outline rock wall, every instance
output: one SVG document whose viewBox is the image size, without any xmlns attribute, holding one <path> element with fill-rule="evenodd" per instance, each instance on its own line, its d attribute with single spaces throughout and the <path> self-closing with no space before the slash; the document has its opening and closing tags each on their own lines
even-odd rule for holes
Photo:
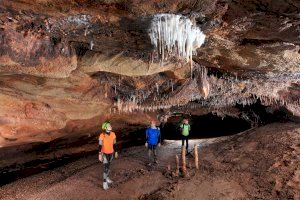
<svg viewBox="0 0 300 200">
<path fill-rule="evenodd" d="M 299 17 L 300 5 L 298 0 L 249 0 L 245 1 L 207 0 L 198 0 L 184 1 L 178 0 L 150 1 L 128 0 L 102 1 L 74 0 L 61 1 L 35 0 L 2 0 L 0 6 L 0 147 L 36 142 L 48 142 L 61 137 L 84 134 L 95 134 L 100 131 L 100 125 L 103 120 L 111 119 L 116 130 L 120 131 L 126 127 L 133 131 L 145 126 L 151 118 L 163 115 L 169 115 L 177 111 L 206 113 L 207 111 L 224 112 L 237 104 L 249 105 L 258 101 L 267 106 L 277 109 L 284 107 L 295 115 L 300 115 L 299 102 L 300 92 L 300 40 Z M 185 15 L 204 31 L 207 37 L 205 43 L 193 57 L 194 71 L 191 79 L 190 65 L 177 58 L 172 57 L 161 65 L 149 38 L 148 30 L 153 15 L 158 13 L 173 13 Z M 205 96 L 203 88 L 203 75 L 201 71 L 205 67 L 208 71 L 207 82 L 210 86 L 210 94 Z"/>
</svg>

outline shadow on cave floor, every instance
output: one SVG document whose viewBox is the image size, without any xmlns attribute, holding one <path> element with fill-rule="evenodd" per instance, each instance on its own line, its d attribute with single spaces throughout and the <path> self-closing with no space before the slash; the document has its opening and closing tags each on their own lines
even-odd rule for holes
<svg viewBox="0 0 300 200">
<path fill-rule="evenodd" d="M 148 166 L 149 161 L 147 151 L 144 146 L 135 146 L 124 148 L 120 154 L 119 158 L 114 160 L 112 164 L 111 177 L 115 182 L 111 189 L 111 193 L 102 190 L 102 165 L 97 159 L 97 154 L 87 155 L 78 159 L 66 160 L 65 164 L 58 166 L 49 165 L 48 169 L 36 174 L 16 180 L 0 187 L 0 199 L 91 199 L 98 199 L 98 197 L 103 197 L 103 199 L 142 199 L 162 187 L 173 182 L 173 178 L 168 177 L 166 169 L 170 166 L 174 164 L 175 155 L 181 155 L 181 145 L 179 141 L 171 140 L 165 140 L 164 144 L 158 150 L 159 164 Z M 226 136 L 221 138 L 199 139 L 190 140 L 190 150 L 192 150 L 194 145 L 199 145 L 200 149 L 211 144 L 215 141 L 225 140 Z M 188 157 L 192 160 L 192 154 Z M 25 169 L 24 173 L 29 172 Z"/>
<path fill-rule="evenodd" d="M 47 170 L 51 170 L 82 158 L 95 154 L 97 150 L 97 135 L 90 135 L 88 136 L 82 136 L 74 138 L 61 138 L 48 143 L 38 143 L 30 145 L 21 146 L 16 148 L 1 149 L 0 154 L 0 186 L 7 184 L 16 180 L 40 173 Z M 190 135 L 190 139 L 196 139 L 215 138 L 234 135 L 250 129 L 251 125 L 249 122 L 240 118 L 226 117 L 222 118 L 212 114 L 206 114 L 208 115 L 196 116 L 183 116 L 189 118 L 192 129 Z M 181 135 L 178 127 L 179 123 L 182 119 L 182 115 L 170 117 L 168 121 L 162 128 L 161 126 L 162 139 L 168 143 L 168 140 L 173 140 L 173 144 L 176 144 L 180 151 L 181 139 Z M 130 134 L 132 138 L 119 138 L 123 142 L 119 144 L 119 149 L 123 149 L 125 150 L 130 147 L 144 144 L 144 129 Z M 192 149 L 194 142 L 191 140 L 189 145 Z M 204 143 L 208 143 L 209 140 L 204 140 Z M 194 140 L 200 144 L 199 140 Z"/>
<path fill-rule="evenodd" d="M 175 166 L 175 155 L 181 152 L 180 141 L 168 140 L 158 150 L 159 161 L 158 165 L 148 166 L 147 150 L 142 146 L 136 146 L 123 149 L 119 158 L 113 161 L 111 171 L 111 178 L 114 182 L 108 192 L 102 190 L 102 166 L 97 160 L 97 154 L 90 155 L 64 165 L 11 183 L 0 187 L 0 199 L 6 200 L 11 199 L 109 199 L 210 199 L 294 199 L 295 195 L 300 194 L 299 180 L 296 171 L 300 170 L 300 165 L 296 155 L 300 152 L 300 124 L 292 123 L 274 123 L 230 136 L 196 140 L 190 140 L 191 149 L 196 143 L 199 147 L 199 158 L 200 170 L 195 170 L 193 153 L 187 156 L 188 177 L 174 176 Z M 277 182 L 281 187 L 277 187 Z"/>
<path fill-rule="evenodd" d="M 53 170 L 66 164 L 71 163 L 94 154 L 97 152 L 97 136 L 92 134 L 87 136 L 79 136 L 72 138 L 62 138 L 52 141 L 49 143 L 35 143 L 30 145 L 26 145 L 18 147 L 8 148 L 2 148 L 0 152 L 0 186 L 17 180 L 23 178 L 49 170 Z M 221 139 L 228 138 L 225 136 L 233 136 L 242 132 L 251 130 L 252 123 L 241 118 L 235 118 L 226 116 L 222 118 L 210 113 L 205 115 L 197 116 L 183 115 L 181 114 L 170 117 L 167 123 L 162 126 L 161 129 L 162 138 L 165 144 L 171 147 L 165 149 L 166 152 L 175 150 L 179 153 L 181 146 L 181 135 L 178 128 L 182 118 L 189 118 L 191 126 L 190 141 L 189 147 L 192 148 L 196 143 L 201 147 L 210 143 L 210 141 L 215 141 L 219 138 Z M 119 145 L 119 149 L 124 149 L 124 153 L 133 146 L 138 146 L 144 144 L 145 133 L 145 129 L 143 129 L 130 134 L 131 138 L 119 138 L 119 141 L 123 141 Z M 246 106 L 245 110 L 253 109 L 257 111 L 262 111 L 258 114 L 262 117 L 263 122 L 268 123 L 280 120 L 282 119 L 282 114 L 274 115 L 267 114 L 264 107 L 259 104 L 247 108 Z"/>
<path fill-rule="evenodd" d="M 91 135 L 85 135 L 73 137 L 59 138 L 47 143 L 40 142 L 1 148 L 0 153 L 0 186 L 7 184 L 20 179 L 60 167 L 69 163 L 75 162 L 82 158 L 88 157 L 97 153 L 98 135 L 93 134 Z M 143 144 L 144 141 L 141 141 L 141 138 L 136 137 L 133 139 L 127 138 L 118 143 L 120 149 L 125 149 L 129 147 Z"/>
</svg>

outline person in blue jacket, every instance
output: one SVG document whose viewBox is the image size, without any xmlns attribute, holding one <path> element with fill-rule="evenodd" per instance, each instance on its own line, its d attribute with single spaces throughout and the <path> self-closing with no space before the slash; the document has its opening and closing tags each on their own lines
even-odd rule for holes
<svg viewBox="0 0 300 200">
<path fill-rule="evenodd" d="M 148 152 L 149 164 L 151 164 L 151 154 L 153 154 L 154 163 L 158 164 L 157 158 L 157 154 L 156 150 L 157 146 L 160 146 L 160 141 L 161 139 L 160 134 L 160 130 L 156 125 L 155 121 L 151 121 L 151 125 L 150 127 L 146 129 L 146 141 L 145 145 L 147 149 L 148 147 Z"/>
</svg>

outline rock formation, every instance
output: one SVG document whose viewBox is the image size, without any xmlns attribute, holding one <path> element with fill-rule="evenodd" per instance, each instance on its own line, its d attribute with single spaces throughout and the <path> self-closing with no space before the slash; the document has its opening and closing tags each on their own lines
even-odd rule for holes
<svg viewBox="0 0 300 200">
<path fill-rule="evenodd" d="M 165 0 L 161 1 L 121 0 L 68 0 L 64 1 L 54 0 L 1 0 L 0 6 L 0 147 L 37 142 L 48 142 L 57 138 L 93 134 L 100 131 L 100 123 L 106 119 L 110 119 L 115 129 L 120 130 L 125 127 L 135 130 L 147 124 L 150 118 L 169 115 L 180 110 L 187 113 L 199 112 L 198 114 L 211 112 L 241 117 L 242 113 L 235 109 L 235 105 L 249 105 L 259 102 L 274 111 L 283 108 L 297 116 L 300 116 L 300 3 L 296 0 L 249 0 L 245 1 L 213 0 Z M 206 35 L 205 43 L 194 51 L 192 58 L 192 73 L 189 63 L 175 56 L 171 56 L 161 63 L 149 36 L 150 27 L 155 15 L 160 13 L 171 13 L 184 16 L 188 19 Z"/>
</svg>

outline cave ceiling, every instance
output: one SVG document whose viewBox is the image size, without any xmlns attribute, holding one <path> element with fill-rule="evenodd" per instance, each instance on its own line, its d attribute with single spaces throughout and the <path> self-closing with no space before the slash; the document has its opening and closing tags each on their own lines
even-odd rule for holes
<svg viewBox="0 0 300 200">
<path fill-rule="evenodd" d="M 116 128 L 148 123 L 148 119 L 173 112 L 183 112 L 199 114 L 213 111 L 230 115 L 236 115 L 235 104 L 250 105 L 260 101 L 263 105 L 275 108 L 283 107 L 295 115 L 300 116 L 300 2 L 296 0 L 172 0 L 159 1 L 155 0 L 63 0 L 1 0 L 0 6 L 0 146 L 24 142 L 47 141 L 69 134 L 78 134 L 97 131 L 101 120 L 110 119 L 116 122 Z M 149 37 L 149 28 L 154 15 L 159 13 L 168 13 L 179 14 L 192 20 L 194 24 L 202 30 L 206 37 L 203 45 L 194 52 L 192 63 L 193 70 L 191 75 L 190 63 L 172 56 L 161 64 Z"/>
</svg>

